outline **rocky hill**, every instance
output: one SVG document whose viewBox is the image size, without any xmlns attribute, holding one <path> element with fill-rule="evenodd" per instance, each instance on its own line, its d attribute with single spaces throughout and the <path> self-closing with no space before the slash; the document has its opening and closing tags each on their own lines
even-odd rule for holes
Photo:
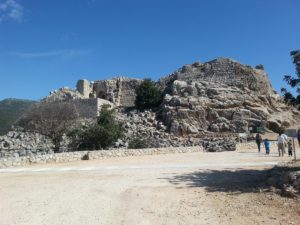
<svg viewBox="0 0 300 225">
<path fill-rule="evenodd" d="M 164 87 L 166 94 L 161 109 L 164 123 L 170 132 L 179 135 L 196 134 L 200 131 L 225 132 L 244 133 L 250 130 L 254 131 L 259 127 L 275 131 L 280 127 L 289 127 L 299 123 L 300 118 L 299 113 L 296 109 L 285 104 L 282 99 L 272 88 L 268 76 L 264 70 L 256 69 L 227 58 L 218 58 L 218 59 L 202 64 L 198 62 L 190 65 L 186 65 L 177 71 L 167 77 L 160 80 L 160 84 Z"/>
<path fill-rule="evenodd" d="M 120 77 L 109 80 L 100 80 L 92 82 L 85 80 L 78 80 L 76 89 L 64 88 L 54 91 L 42 101 L 51 102 L 67 100 L 73 102 L 77 109 L 82 120 L 93 121 L 99 113 L 103 104 L 109 104 L 116 108 L 118 120 L 122 122 L 125 130 L 125 136 L 122 140 L 118 140 L 113 147 L 118 148 L 127 148 L 130 141 L 134 139 L 141 139 L 147 141 L 147 147 L 158 147 L 203 146 L 206 151 L 222 151 L 235 150 L 235 141 L 240 137 L 246 136 L 251 132 L 256 132 L 258 128 L 276 132 L 282 127 L 287 128 L 291 127 L 300 128 L 300 114 L 298 110 L 284 103 L 283 98 L 273 90 L 267 74 L 261 66 L 253 68 L 228 58 L 220 58 L 204 63 L 197 62 L 184 66 L 173 73 L 160 79 L 156 84 L 163 90 L 164 96 L 163 101 L 159 108 L 145 111 L 140 111 L 134 108 L 135 96 L 135 89 L 143 80 Z M 36 135 L 12 133 L 0 141 L 0 148 L 5 150 L 4 155 L 19 154 L 19 141 L 15 137 L 22 136 L 27 144 L 26 149 L 32 149 L 31 142 L 38 143 L 37 151 L 45 154 L 52 151 L 42 145 L 50 146 L 46 138 L 37 138 L 44 141 L 40 142 L 35 139 Z M 60 146 L 62 151 L 73 151 L 65 135 Z"/>
<path fill-rule="evenodd" d="M 160 124 L 157 128 L 157 132 L 161 131 L 164 126 L 164 132 L 179 137 L 202 136 L 206 133 L 246 133 L 250 131 L 254 132 L 261 127 L 267 130 L 276 132 L 281 127 L 287 128 L 292 126 L 297 128 L 300 123 L 300 116 L 299 111 L 292 107 L 285 104 L 281 96 L 274 91 L 267 75 L 262 66 L 252 67 L 228 58 L 220 58 L 204 63 L 196 62 L 192 64 L 186 65 L 169 75 L 160 79 L 158 85 L 164 90 L 164 100 L 158 111 L 154 112 L 155 121 L 151 124 Z M 82 102 L 87 109 L 87 99 L 103 99 L 112 103 L 115 107 L 122 108 L 134 107 L 135 94 L 134 90 L 136 86 L 140 84 L 141 80 L 120 77 L 109 80 L 102 80 L 91 82 L 84 80 L 78 81 L 76 90 L 65 88 L 52 92 L 47 99 L 51 101 L 58 99 L 72 99 L 78 103 Z M 149 126 L 144 129 L 140 126 L 133 126 L 138 133 L 143 133 L 145 129 L 151 130 Z M 132 119 L 121 113 L 120 117 L 125 122 Z M 96 109 L 102 108 L 97 105 Z M 139 129 L 143 129 L 143 131 L 139 132 Z"/>
<path fill-rule="evenodd" d="M 163 102 L 158 111 L 150 111 L 140 112 L 136 110 L 127 111 L 119 110 L 119 118 L 125 125 L 127 137 L 127 141 L 121 141 L 117 146 L 124 144 L 133 137 L 140 137 L 145 139 L 155 146 L 182 146 L 205 145 L 212 151 L 218 151 L 219 148 L 225 149 L 226 144 L 221 140 L 228 139 L 235 139 L 242 135 L 246 135 L 251 132 L 255 132 L 259 129 L 276 132 L 281 128 L 298 127 L 300 120 L 300 113 L 294 108 L 285 104 L 281 96 L 274 91 L 269 80 L 267 73 L 262 69 L 256 69 L 227 58 L 220 58 L 203 64 L 198 62 L 184 66 L 173 73 L 161 79 L 158 83 L 165 93 Z M 208 146 L 213 143 L 217 143 L 221 142 L 215 146 Z"/>
</svg>

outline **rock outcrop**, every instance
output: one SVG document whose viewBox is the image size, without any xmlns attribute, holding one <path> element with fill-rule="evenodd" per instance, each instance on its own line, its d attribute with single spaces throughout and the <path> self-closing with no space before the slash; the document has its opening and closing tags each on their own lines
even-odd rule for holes
<svg viewBox="0 0 300 225">
<path fill-rule="evenodd" d="M 199 146 L 203 147 L 204 151 L 218 152 L 219 151 L 235 151 L 235 142 L 239 135 L 218 134 L 210 132 L 198 132 L 196 136 L 182 137 L 174 134 L 167 131 L 167 127 L 163 123 L 157 116 L 156 112 L 149 110 L 144 111 L 132 110 L 127 111 L 121 109 L 117 114 L 118 120 L 122 122 L 124 127 L 125 133 L 125 138 L 121 140 L 116 143 L 115 147 L 120 147 L 127 148 L 130 141 L 136 138 L 144 140 L 146 143 L 147 147 L 152 147 L 156 148 L 163 147 L 182 147 Z"/>
<path fill-rule="evenodd" d="M 244 133 L 250 130 L 255 131 L 257 127 L 262 127 L 273 130 L 282 126 L 288 127 L 292 124 L 299 121 L 299 112 L 285 104 L 272 88 L 267 75 L 264 70 L 255 69 L 226 58 L 220 58 L 204 64 L 198 63 L 183 66 L 183 67 L 169 76 L 160 80 L 160 84 L 165 90 L 166 94 L 161 108 L 164 124 L 170 132 L 176 135 L 183 136 L 191 134 L 196 134 L 202 131 Z"/>
<path fill-rule="evenodd" d="M 34 154 L 49 154 L 53 153 L 54 149 L 54 145 L 51 139 L 45 136 L 38 133 L 23 132 L 17 131 L 11 131 L 5 135 L 0 137 L 0 158 L 16 157 L 27 156 L 31 156 Z"/>
</svg>

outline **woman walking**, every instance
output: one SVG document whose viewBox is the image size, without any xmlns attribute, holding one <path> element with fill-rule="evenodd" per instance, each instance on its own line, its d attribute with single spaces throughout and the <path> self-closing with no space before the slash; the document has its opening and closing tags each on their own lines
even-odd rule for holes
<svg viewBox="0 0 300 225">
<path fill-rule="evenodd" d="M 255 139 L 256 139 L 256 143 L 258 148 L 258 152 L 260 152 L 261 148 L 262 138 L 260 134 L 261 133 L 257 133 Z"/>
</svg>

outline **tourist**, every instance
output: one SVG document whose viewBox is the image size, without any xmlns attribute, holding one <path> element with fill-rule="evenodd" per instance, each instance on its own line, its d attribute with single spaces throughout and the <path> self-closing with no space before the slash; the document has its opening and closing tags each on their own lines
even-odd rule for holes
<svg viewBox="0 0 300 225">
<path fill-rule="evenodd" d="M 266 155 L 269 155 L 270 151 L 270 141 L 267 139 L 265 139 L 264 142 L 266 153 Z"/>
<path fill-rule="evenodd" d="M 285 150 L 285 146 L 286 142 L 285 137 L 281 134 L 283 133 L 279 133 L 279 135 L 277 139 L 278 147 L 279 157 L 282 156 L 284 156 Z"/>
<path fill-rule="evenodd" d="M 298 143 L 300 148 L 300 130 L 298 130 L 297 137 Z"/>
<path fill-rule="evenodd" d="M 258 148 L 258 152 L 260 152 L 262 140 L 262 138 L 260 134 L 261 133 L 257 133 L 255 139 L 256 139 L 256 143 Z"/>
<path fill-rule="evenodd" d="M 293 151 L 292 141 L 290 139 L 287 144 L 288 146 L 288 155 L 291 156 L 294 154 L 292 153 Z"/>
<path fill-rule="evenodd" d="M 284 133 L 282 133 L 282 136 L 285 140 L 285 147 L 288 147 L 286 146 L 288 141 L 288 136 Z M 286 152 L 284 148 L 284 150 L 284 155 Z"/>
</svg>

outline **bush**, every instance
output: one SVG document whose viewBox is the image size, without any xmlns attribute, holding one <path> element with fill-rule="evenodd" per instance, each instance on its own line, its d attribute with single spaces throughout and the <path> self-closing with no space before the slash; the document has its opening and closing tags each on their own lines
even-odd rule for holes
<svg viewBox="0 0 300 225">
<path fill-rule="evenodd" d="M 109 105 L 107 106 L 103 106 L 101 110 L 100 115 L 97 121 L 97 123 L 88 128 L 84 130 L 76 129 L 69 133 L 69 136 L 73 137 L 73 139 L 76 143 L 77 148 L 82 149 L 103 149 L 109 147 L 120 138 L 122 138 L 124 134 L 123 127 L 122 129 L 122 124 L 115 120 L 114 114 L 114 110 L 109 110 Z"/>
<path fill-rule="evenodd" d="M 261 64 L 259 64 L 255 66 L 255 69 L 264 70 L 264 66 Z"/>
<path fill-rule="evenodd" d="M 145 109 L 154 108 L 158 107 L 161 103 L 163 99 L 163 94 L 161 90 L 156 86 L 155 82 L 151 81 L 151 79 L 146 79 L 136 88 L 135 93 L 136 91 L 136 97 L 135 104 L 138 109 Z"/>
<path fill-rule="evenodd" d="M 129 141 L 128 148 L 131 149 L 137 149 L 146 148 L 148 147 L 146 141 L 144 139 L 136 138 L 134 139 Z"/>
</svg>

